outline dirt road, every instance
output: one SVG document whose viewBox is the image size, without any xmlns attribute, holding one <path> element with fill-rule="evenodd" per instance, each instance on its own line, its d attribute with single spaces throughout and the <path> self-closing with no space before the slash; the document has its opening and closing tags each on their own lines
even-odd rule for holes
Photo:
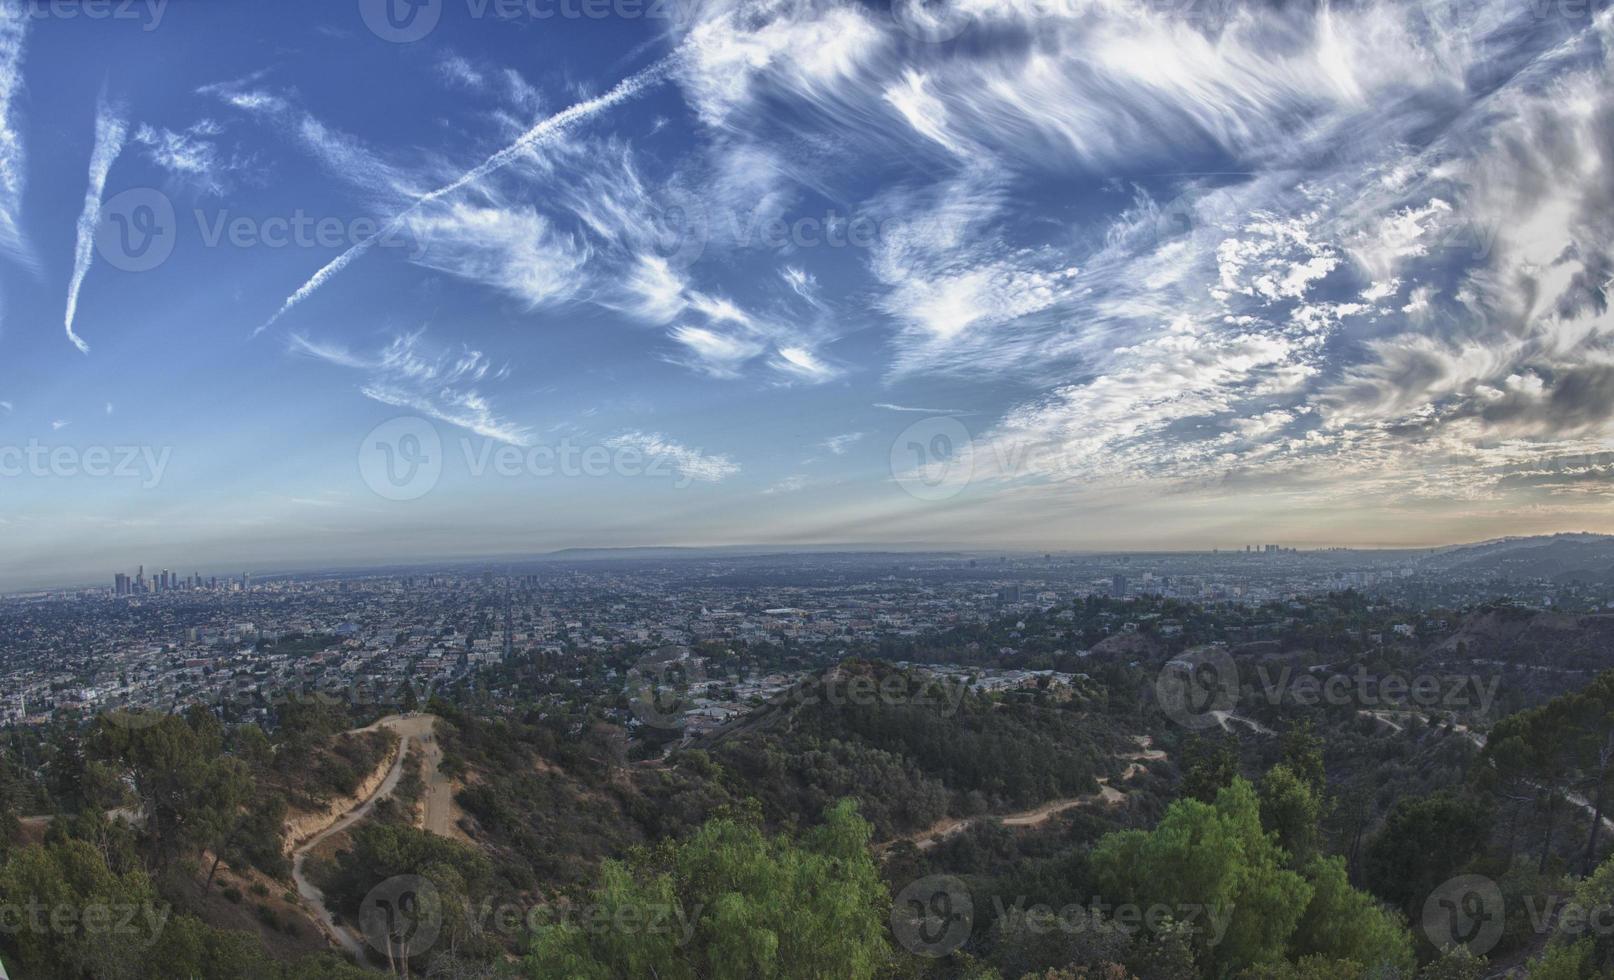
<svg viewBox="0 0 1614 980">
<path fill-rule="evenodd" d="M 1001 815 L 987 815 L 971 818 L 945 818 L 922 831 L 879 845 L 881 852 L 901 840 L 911 841 L 920 850 L 927 850 L 940 841 L 959 833 L 978 821 L 995 821 L 1003 826 L 1021 828 L 1041 825 L 1056 815 L 1074 808 L 1090 806 L 1115 806 L 1125 803 L 1127 794 L 1109 784 L 1109 777 L 1101 777 L 1096 780 L 1100 787 L 1097 793 L 1081 797 L 1054 800 L 1025 811 Z M 1147 735 L 1129 736 L 1139 746 L 1136 752 L 1121 754 L 1119 758 L 1130 763 L 1121 777 L 1124 782 L 1147 770 L 1141 763 L 1166 759 L 1166 752 L 1153 748 L 1153 738 Z"/>
<path fill-rule="evenodd" d="M 424 829 L 439 836 L 464 838 L 458 828 L 458 808 L 454 801 L 454 787 L 448 777 L 440 771 L 442 751 L 435 737 L 429 734 L 424 736 L 420 744 L 424 790 L 423 806 L 424 812 Z"/>
<path fill-rule="evenodd" d="M 293 877 L 298 893 L 326 934 L 361 963 L 366 962 L 365 945 L 352 931 L 337 924 L 320 891 L 304 874 L 304 864 L 309 853 L 327 839 L 350 828 L 367 817 L 379 801 L 387 798 L 395 791 L 403 771 L 403 765 L 412 744 L 430 746 L 431 752 L 423 752 L 423 758 L 440 760 L 442 754 L 431 734 L 436 717 L 429 715 L 388 716 L 358 731 L 369 731 L 385 726 L 399 735 L 399 743 L 390 769 L 376 791 L 323 830 L 304 841 L 293 850 Z M 436 761 L 427 761 L 430 777 L 439 777 Z M 429 814 L 432 796 L 429 792 L 427 798 Z"/>
</svg>

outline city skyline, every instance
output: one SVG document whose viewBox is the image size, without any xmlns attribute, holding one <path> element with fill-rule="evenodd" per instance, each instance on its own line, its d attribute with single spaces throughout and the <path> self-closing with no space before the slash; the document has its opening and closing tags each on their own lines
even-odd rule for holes
<svg viewBox="0 0 1614 980">
<path fill-rule="evenodd" d="M 1610 13 L 1585 4 L 1478 1 L 1454 10 L 1390 1 L 1286 11 L 1259 4 L 629 3 L 577 7 L 379 0 L 285 4 L 274 18 L 240 6 L 154 2 L 134 5 L 6 4 L 0 17 L 0 590 L 99 582 L 156 554 L 211 572 L 493 559 L 575 548 L 721 546 L 1011 550 L 1205 550 L 1271 540 L 1298 547 L 1431 547 L 1558 531 L 1614 532 L 1614 364 L 1607 293 L 1614 275 Z"/>
</svg>

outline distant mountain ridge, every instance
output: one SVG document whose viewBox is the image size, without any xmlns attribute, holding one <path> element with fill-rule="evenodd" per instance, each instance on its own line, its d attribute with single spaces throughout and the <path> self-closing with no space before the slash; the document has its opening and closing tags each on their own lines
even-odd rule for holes
<svg viewBox="0 0 1614 980">
<path fill-rule="evenodd" d="M 1441 550 L 1424 561 L 1426 568 L 1474 576 L 1519 580 L 1544 579 L 1563 584 L 1571 582 L 1600 583 L 1614 582 L 1614 536 L 1588 533 L 1567 533 L 1548 536 L 1509 538 Z"/>
</svg>

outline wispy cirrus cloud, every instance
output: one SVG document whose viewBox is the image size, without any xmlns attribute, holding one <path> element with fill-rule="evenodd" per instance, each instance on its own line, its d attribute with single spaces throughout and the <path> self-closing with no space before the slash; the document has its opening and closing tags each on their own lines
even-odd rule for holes
<svg viewBox="0 0 1614 980">
<path fill-rule="evenodd" d="M 623 433 L 606 441 L 608 447 L 622 451 L 635 451 L 648 459 L 671 467 L 687 480 L 716 483 L 740 472 L 741 466 L 726 455 L 707 453 L 697 448 L 692 448 L 662 434 L 635 430 Z"/>
<path fill-rule="evenodd" d="M 538 122 L 505 147 L 450 181 L 415 198 L 408 206 L 393 217 L 381 231 L 349 248 L 324 266 L 286 299 L 272 317 L 254 332 L 259 333 L 271 326 L 299 303 L 306 299 L 419 209 L 478 182 L 546 143 L 559 139 L 569 127 L 634 97 L 663 80 L 672 63 L 665 59 L 626 78 L 601 95 L 581 101 Z"/>
<path fill-rule="evenodd" d="M 371 353 L 356 352 L 343 346 L 294 335 L 289 339 L 291 352 L 360 372 L 365 376 L 358 389 L 372 400 L 411 410 L 481 435 L 520 446 L 531 446 L 536 439 L 533 429 L 502 417 L 476 386 L 499 382 L 510 376 L 508 365 L 496 365 L 480 351 L 463 347 L 457 350 L 431 348 L 424 339 L 424 330 L 394 337 L 388 344 Z"/>
<path fill-rule="evenodd" d="M 26 156 L 24 140 L 19 128 L 17 98 L 23 87 L 23 69 L 29 20 L 27 9 L 23 5 L 0 4 L 0 251 L 33 273 L 38 274 L 41 270 L 38 257 L 21 224 L 22 199 L 26 186 Z"/>
<path fill-rule="evenodd" d="M 146 157 L 154 164 L 205 194 L 220 195 L 231 188 L 231 172 L 243 169 L 246 165 L 243 161 L 225 155 L 218 146 L 217 139 L 224 131 L 213 119 L 203 118 L 179 131 L 143 123 L 135 129 L 131 139 L 141 146 Z"/>
<path fill-rule="evenodd" d="M 822 445 L 832 454 L 838 456 L 845 455 L 850 449 L 864 438 L 866 433 L 859 431 L 840 434 L 825 439 Z"/>
</svg>

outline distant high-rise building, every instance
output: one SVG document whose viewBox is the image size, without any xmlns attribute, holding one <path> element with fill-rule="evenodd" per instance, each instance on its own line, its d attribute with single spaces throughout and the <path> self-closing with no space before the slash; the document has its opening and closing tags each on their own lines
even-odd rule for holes
<svg viewBox="0 0 1614 980">
<path fill-rule="evenodd" d="M 1117 597 L 1126 596 L 1128 588 L 1128 581 L 1125 575 L 1116 574 L 1112 577 L 1111 588 L 1111 595 Z"/>
</svg>

